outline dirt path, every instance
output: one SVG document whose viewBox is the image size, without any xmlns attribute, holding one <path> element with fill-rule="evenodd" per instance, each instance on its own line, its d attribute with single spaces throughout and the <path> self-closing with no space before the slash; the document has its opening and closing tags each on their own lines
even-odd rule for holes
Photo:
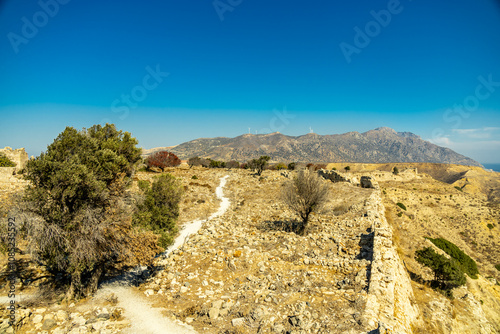
<svg viewBox="0 0 500 334">
<path fill-rule="evenodd" d="M 192 327 L 177 320 L 172 320 L 164 316 L 161 309 L 153 308 L 149 302 L 140 294 L 132 289 L 125 278 L 108 284 L 104 284 L 99 291 L 99 295 L 114 293 L 118 298 L 118 307 L 123 308 L 124 312 L 123 315 L 132 325 L 123 332 L 133 334 L 137 333 L 146 334 L 186 334 L 197 333 Z M 227 181 L 228 175 L 221 178 L 220 184 L 216 189 L 216 195 L 221 201 L 218 211 L 205 220 L 195 220 L 184 225 L 184 228 L 180 231 L 180 235 L 176 238 L 173 245 L 164 252 L 163 256 L 168 257 L 169 254 L 183 245 L 190 235 L 197 232 L 201 228 L 202 224 L 224 213 L 229 207 L 230 203 L 228 198 L 224 197 L 223 193 L 223 189 Z M 125 275 L 126 278 L 134 275 L 132 275 Z"/>
</svg>

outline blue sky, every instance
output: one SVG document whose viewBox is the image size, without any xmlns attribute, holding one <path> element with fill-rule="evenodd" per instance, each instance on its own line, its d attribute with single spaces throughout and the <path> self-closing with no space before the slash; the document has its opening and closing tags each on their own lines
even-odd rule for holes
<svg viewBox="0 0 500 334">
<path fill-rule="evenodd" d="M 370 1 L 218 0 L 214 1 L 170 0 L 133 1 L 55 0 L 27 1 L 7 0 L 0 3 L 0 146 L 26 147 L 30 155 L 39 155 L 67 125 L 79 128 L 109 122 L 137 137 L 141 147 L 170 146 L 200 137 L 226 136 L 233 137 L 250 132 L 265 133 L 277 131 L 290 135 L 302 135 L 312 130 L 320 135 L 353 131 L 362 132 L 385 125 L 399 131 L 409 131 L 485 163 L 500 163 L 500 2 L 491 0 L 459 1 L 402 0 Z"/>
</svg>

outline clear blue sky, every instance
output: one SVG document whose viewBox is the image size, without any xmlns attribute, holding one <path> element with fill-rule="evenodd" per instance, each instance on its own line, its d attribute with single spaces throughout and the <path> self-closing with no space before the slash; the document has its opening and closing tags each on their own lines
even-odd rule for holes
<svg viewBox="0 0 500 334">
<path fill-rule="evenodd" d="M 399 131 L 409 131 L 485 163 L 500 163 L 500 2 L 491 0 L 311 1 L 281 0 L 219 0 L 215 1 L 169 0 L 134 1 L 56 0 L 26 1 L 8 0 L 0 3 L 0 146 L 26 147 L 30 155 L 39 155 L 67 125 L 80 128 L 109 121 L 137 137 L 141 147 L 170 146 L 200 137 L 226 136 L 232 137 L 251 132 L 264 133 L 278 131 L 290 135 L 302 135 L 312 130 L 320 135 L 354 131 L 362 132 L 385 125 Z"/>
</svg>

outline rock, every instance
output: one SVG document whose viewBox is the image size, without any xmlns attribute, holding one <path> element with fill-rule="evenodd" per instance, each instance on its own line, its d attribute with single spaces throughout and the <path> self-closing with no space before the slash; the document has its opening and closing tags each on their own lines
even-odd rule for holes
<svg viewBox="0 0 500 334">
<path fill-rule="evenodd" d="M 243 318 L 238 318 L 232 319 L 232 321 L 231 322 L 234 327 L 240 326 L 244 325 L 245 319 L 245 318 L 241 317 Z"/>
<path fill-rule="evenodd" d="M 263 319 L 268 313 L 266 308 L 263 306 L 258 306 L 252 311 L 251 316 L 253 320 L 259 321 Z"/>
<path fill-rule="evenodd" d="M 360 180 L 360 184 L 361 188 L 375 188 L 375 187 L 372 182 L 372 178 L 368 176 L 361 176 Z"/>
<path fill-rule="evenodd" d="M 100 322 L 96 322 L 92 324 L 92 328 L 95 330 L 99 332 L 100 331 L 105 327 L 106 327 L 106 323 L 101 321 Z"/>
<path fill-rule="evenodd" d="M 86 324 L 86 320 L 85 318 L 81 316 L 78 316 L 72 319 L 72 324 L 74 324 L 78 326 L 82 326 Z"/>
<path fill-rule="evenodd" d="M 219 314 L 219 308 L 213 307 L 211 309 L 210 307 L 209 314 L 208 312 L 209 316 L 210 319 L 214 319 L 214 320 L 218 318 Z"/>
<path fill-rule="evenodd" d="M 41 329 L 44 330 L 48 331 L 57 326 L 57 322 L 53 319 L 46 319 L 43 323 L 43 327 L 42 325 Z"/>
<path fill-rule="evenodd" d="M 212 303 L 212 307 L 219 309 L 223 308 L 222 307 L 222 305 L 224 302 L 223 300 L 220 300 L 216 301 Z"/>
<path fill-rule="evenodd" d="M 38 314 L 34 316 L 33 320 L 33 324 L 37 324 L 42 322 L 43 318 L 43 315 L 39 314 Z"/>
<path fill-rule="evenodd" d="M 189 290 L 188 287 L 184 286 L 183 285 L 180 289 L 180 293 L 185 293 Z"/>
<path fill-rule="evenodd" d="M 285 327 L 281 324 L 277 324 L 273 326 L 273 332 L 276 333 L 285 333 Z"/>
</svg>

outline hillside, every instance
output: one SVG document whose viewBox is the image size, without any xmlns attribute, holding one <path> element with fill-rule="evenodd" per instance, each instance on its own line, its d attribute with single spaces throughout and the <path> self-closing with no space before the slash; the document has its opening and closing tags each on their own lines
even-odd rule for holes
<svg viewBox="0 0 500 334">
<path fill-rule="evenodd" d="M 398 164 L 400 175 L 394 175 L 390 164 L 350 164 L 351 172 L 338 172 L 353 182 L 327 183 L 331 196 L 325 211 L 314 215 L 306 237 L 286 231 L 286 224 L 297 217 L 278 200 L 282 185 L 296 172 L 264 171 L 261 178 L 244 169 L 210 169 L 183 165 L 166 170 L 181 180 L 185 191 L 180 207 L 180 225 L 187 226 L 192 220 L 209 218 L 218 208 L 220 201 L 216 195 L 222 177 L 228 176 L 223 195 L 229 199 L 229 208 L 218 217 L 203 223 L 199 232 L 184 240 L 182 247 L 165 257 L 159 256 L 151 276 L 139 278 L 137 287 L 124 287 L 119 291 L 102 288 L 95 297 L 70 304 L 61 301 L 56 290 L 50 298 L 42 296 L 41 286 L 51 287 L 50 278 L 24 251 L 18 257 L 27 263 L 20 274 L 27 278 L 15 285 L 23 294 L 19 304 L 18 333 L 30 333 L 45 330 L 50 333 L 84 332 L 109 333 L 133 332 L 145 324 L 156 325 L 169 319 L 190 325 L 189 333 L 276 333 L 297 332 L 310 333 L 383 332 L 416 333 L 497 333 L 500 329 L 500 272 L 493 265 L 500 263 L 498 251 L 500 236 L 498 193 L 500 186 L 500 173 L 486 172 L 480 168 L 452 165 L 416 164 Z M 457 245 L 477 262 L 480 274 L 477 280 L 467 278 L 467 284 L 453 291 L 455 298 L 451 299 L 429 288 L 430 272 L 414 260 L 415 250 L 431 245 L 424 237 L 444 237 Z M 4 182 L 0 184 L 6 195 L 18 192 L 26 183 L 7 169 Z M 6 279 L 7 256 L 0 258 L 4 275 L 0 275 L 0 297 L 8 303 Z M 130 191 L 137 191 L 138 180 L 151 181 L 158 174 L 138 171 Z M 369 175 L 378 187 L 374 189 L 359 188 L 356 180 Z M 7 328 L 8 313 L 4 310 L 0 315 L 0 330 Z M 407 210 L 402 211 L 397 202 L 405 203 Z M 165 333 L 162 326 L 157 333 Z"/>
<path fill-rule="evenodd" d="M 264 135 L 245 134 L 234 138 L 219 137 L 215 138 L 202 138 L 190 141 L 169 149 L 183 160 L 195 156 L 227 161 L 232 160 L 243 162 L 262 155 L 269 155 L 273 161 L 300 162 L 355 162 L 376 163 L 399 162 L 424 162 L 445 163 L 476 166 L 481 166 L 478 162 L 455 152 L 450 149 L 438 146 L 427 141 L 412 133 L 406 132 L 397 132 L 389 128 L 379 128 L 362 133 L 354 132 L 330 135 L 320 135 L 312 133 L 301 136 L 287 136 L 278 132 Z M 144 155 L 150 154 L 163 148 L 144 150 Z"/>
</svg>

